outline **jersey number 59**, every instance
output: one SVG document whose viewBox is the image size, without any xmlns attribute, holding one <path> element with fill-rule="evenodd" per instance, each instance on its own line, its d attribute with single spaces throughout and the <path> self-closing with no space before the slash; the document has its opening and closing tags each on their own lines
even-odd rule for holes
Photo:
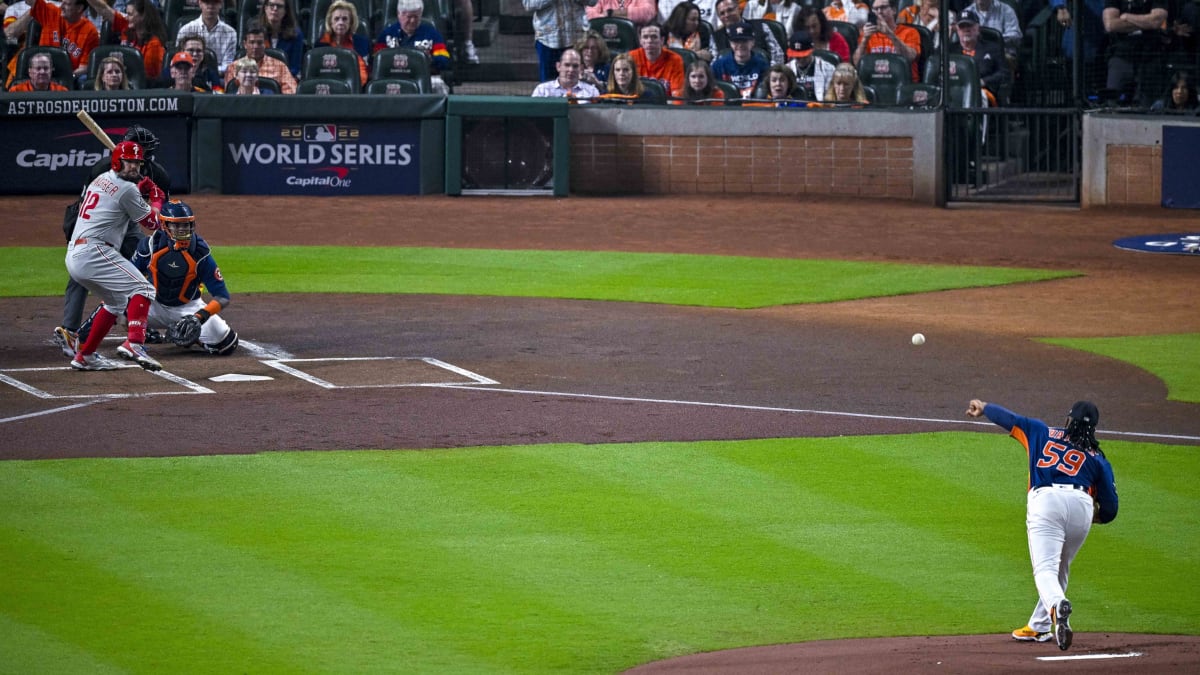
<svg viewBox="0 0 1200 675">
<path fill-rule="evenodd" d="M 1065 445 L 1049 441 L 1043 446 L 1036 467 L 1043 468 L 1055 467 L 1059 471 L 1070 476 L 1076 476 L 1086 460 L 1086 454 L 1074 448 L 1068 449 Z"/>
</svg>

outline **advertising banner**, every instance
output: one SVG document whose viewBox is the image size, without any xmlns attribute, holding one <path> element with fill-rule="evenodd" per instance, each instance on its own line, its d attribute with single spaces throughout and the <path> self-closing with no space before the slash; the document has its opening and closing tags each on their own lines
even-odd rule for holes
<svg viewBox="0 0 1200 675">
<path fill-rule="evenodd" d="M 12 116 L 3 119 L 4 133 L 0 135 L 0 174 L 6 177 L 0 184 L 0 194 L 78 194 L 89 177 L 94 164 L 108 157 L 108 150 L 74 117 L 60 119 Z M 187 191 L 190 185 L 189 166 L 189 132 L 187 119 L 183 117 L 118 117 L 96 116 L 96 121 L 115 142 L 122 140 L 127 128 L 135 122 L 152 131 L 161 141 L 153 158 L 164 166 L 171 178 L 171 186 L 161 186 L 173 193 Z"/>
<path fill-rule="evenodd" d="M 419 140 L 420 120 L 297 122 L 227 119 L 223 122 L 222 175 L 222 192 L 228 194 L 355 195 L 420 194 Z"/>
</svg>

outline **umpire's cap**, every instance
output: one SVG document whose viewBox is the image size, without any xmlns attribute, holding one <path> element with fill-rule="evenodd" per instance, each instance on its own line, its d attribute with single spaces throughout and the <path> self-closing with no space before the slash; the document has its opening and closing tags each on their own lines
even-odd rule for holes
<svg viewBox="0 0 1200 675">
<path fill-rule="evenodd" d="M 1068 415 L 1070 419 L 1079 421 L 1087 426 L 1095 428 L 1098 423 L 1099 415 L 1097 407 L 1090 401 L 1081 400 L 1076 402 L 1072 407 Z"/>
<path fill-rule="evenodd" d="M 133 141 L 141 145 L 148 155 L 154 154 L 160 142 L 157 136 L 150 130 L 137 124 L 133 124 L 128 127 L 123 140 Z"/>
</svg>

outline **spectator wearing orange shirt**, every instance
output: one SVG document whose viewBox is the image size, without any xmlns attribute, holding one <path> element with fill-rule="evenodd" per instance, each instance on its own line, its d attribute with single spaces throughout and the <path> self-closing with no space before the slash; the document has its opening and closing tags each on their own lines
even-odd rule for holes
<svg viewBox="0 0 1200 675">
<path fill-rule="evenodd" d="M 6 35 L 18 36 L 25 33 L 30 21 L 37 21 L 41 27 L 38 45 L 63 48 L 70 57 L 74 76 L 86 75 L 91 52 L 99 43 L 99 32 L 85 14 L 88 0 L 64 0 L 60 8 L 43 0 L 35 0 L 31 5 L 31 9 L 6 28 Z M 14 78 L 17 58 L 13 58 L 9 68 L 9 83 Z"/>
<path fill-rule="evenodd" d="M 69 91 L 65 87 L 51 79 L 53 66 L 50 56 L 44 53 L 39 53 L 31 57 L 29 61 L 29 79 L 13 86 L 9 91 L 14 92 L 55 91 Z"/>
<path fill-rule="evenodd" d="M 281 94 L 295 94 L 297 89 L 297 81 L 292 75 L 286 62 L 266 54 L 266 42 L 265 29 L 256 26 L 247 29 L 243 42 L 246 57 L 254 60 L 259 66 L 258 76 L 273 79 L 280 85 Z M 236 79 L 236 74 L 230 68 L 227 72 L 225 87 L 229 88 L 230 83 Z"/>
<path fill-rule="evenodd" d="M 867 22 L 870 10 L 866 3 L 849 0 L 831 0 L 829 4 L 823 8 L 823 13 L 828 20 L 851 23 L 860 28 Z"/>
<path fill-rule="evenodd" d="M 662 82 L 670 97 L 680 97 L 684 92 L 685 81 L 683 59 L 675 52 L 665 49 L 661 27 L 654 22 L 639 28 L 639 48 L 628 52 L 641 76 L 653 78 Z"/>
<path fill-rule="evenodd" d="M 161 76 L 165 60 L 165 43 L 167 39 L 166 31 L 161 14 L 155 5 L 147 0 L 129 0 L 124 13 L 115 11 L 103 0 L 86 0 L 100 17 L 111 23 L 113 30 L 120 35 L 120 44 L 133 47 L 141 53 L 147 78 L 153 80 Z"/>
<path fill-rule="evenodd" d="M 853 63 L 856 68 L 865 54 L 896 53 L 904 57 L 911 65 L 911 77 L 913 82 L 919 82 L 918 61 L 921 53 L 920 34 L 910 26 L 897 23 L 897 12 L 892 0 L 873 0 L 872 11 L 875 16 L 875 22 L 869 20 L 863 27 L 862 35 L 853 54 Z"/>
</svg>

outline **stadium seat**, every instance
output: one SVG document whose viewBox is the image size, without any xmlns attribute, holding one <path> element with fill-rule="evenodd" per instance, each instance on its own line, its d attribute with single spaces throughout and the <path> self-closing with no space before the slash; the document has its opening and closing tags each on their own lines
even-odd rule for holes
<svg viewBox="0 0 1200 675">
<path fill-rule="evenodd" d="M 611 52 L 627 52 L 639 47 L 639 43 L 637 27 L 631 20 L 621 17 L 601 17 L 589 20 L 589 28 L 596 31 L 604 40 Z"/>
<path fill-rule="evenodd" d="M 357 92 L 352 90 L 347 82 L 341 79 L 323 78 L 304 79 L 298 86 L 297 94 L 329 95 L 340 94 L 351 94 Z"/>
<path fill-rule="evenodd" d="M 941 93 L 940 87 L 933 84 L 906 82 L 900 86 L 898 105 L 902 106 L 915 107 L 927 107 L 932 108 L 940 105 Z"/>
<path fill-rule="evenodd" d="M 398 47 L 384 49 L 375 53 L 372 59 L 370 75 L 370 80 L 409 80 L 417 83 L 421 93 L 432 93 L 430 65 L 428 58 L 423 51 L 414 48 Z"/>
<path fill-rule="evenodd" d="M 850 54 L 853 54 L 857 46 L 859 35 L 859 30 L 855 24 L 847 22 L 831 20 L 827 22 L 830 28 L 840 34 L 846 41 L 849 47 Z"/>
<path fill-rule="evenodd" d="M 645 92 L 644 99 L 639 102 L 654 104 L 666 104 L 668 99 L 669 93 L 660 81 L 653 78 L 643 77 L 641 78 Z"/>
<path fill-rule="evenodd" d="M 146 73 L 142 55 L 135 47 L 116 45 L 100 45 L 93 50 L 89 58 L 87 77 L 87 82 L 94 82 L 99 76 L 100 63 L 105 57 L 114 56 L 121 58 L 126 70 L 126 75 L 133 89 L 144 89 L 148 88 Z"/>
<path fill-rule="evenodd" d="M 303 80 L 314 79 L 338 79 L 344 81 L 349 89 L 354 93 L 361 91 L 362 86 L 358 62 L 358 56 L 354 51 L 343 48 L 324 46 L 314 48 L 305 53 L 301 71 Z"/>
<path fill-rule="evenodd" d="M 911 65 L 908 60 L 898 54 L 890 53 L 880 53 L 876 54 L 864 54 L 858 65 L 859 77 L 863 84 L 872 86 L 877 94 L 875 104 L 883 106 L 898 105 L 900 86 L 911 81 Z"/>
<path fill-rule="evenodd" d="M 697 57 L 695 52 L 685 48 L 669 47 L 667 48 L 683 57 L 684 71 L 686 75 L 690 66 L 696 59 Z"/>
<path fill-rule="evenodd" d="M 374 79 L 368 84 L 366 93 L 371 94 L 397 95 L 414 94 L 421 94 L 420 85 L 413 80 L 399 79 Z"/>
<path fill-rule="evenodd" d="M 42 46 L 33 46 L 22 49 L 18 55 L 14 83 L 15 85 L 17 79 L 24 79 L 28 77 L 29 63 L 29 58 L 38 53 L 46 53 L 50 55 L 52 62 L 52 80 L 56 82 L 70 90 L 76 89 L 70 57 L 64 49 L 56 47 Z"/>
<path fill-rule="evenodd" d="M 281 87 L 276 79 L 260 76 L 257 80 L 257 85 L 260 90 L 267 90 L 271 91 L 275 94 L 282 94 Z M 239 86 L 238 80 L 234 78 L 226 85 L 225 94 L 236 94 Z"/>
<path fill-rule="evenodd" d="M 731 82 L 720 80 L 716 80 L 713 85 L 724 93 L 726 105 L 740 105 L 741 93 L 739 89 Z"/>
</svg>

